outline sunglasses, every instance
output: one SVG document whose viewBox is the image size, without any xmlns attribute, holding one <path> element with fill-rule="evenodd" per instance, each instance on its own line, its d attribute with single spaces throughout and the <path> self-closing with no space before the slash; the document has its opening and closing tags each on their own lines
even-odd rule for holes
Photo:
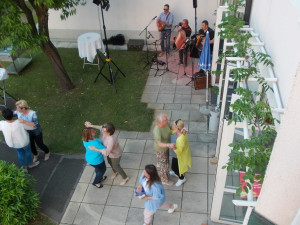
<svg viewBox="0 0 300 225">
<path fill-rule="evenodd" d="M 164 9 L 162 10 L 167 11 L 169 9 Z"/>
</svg>

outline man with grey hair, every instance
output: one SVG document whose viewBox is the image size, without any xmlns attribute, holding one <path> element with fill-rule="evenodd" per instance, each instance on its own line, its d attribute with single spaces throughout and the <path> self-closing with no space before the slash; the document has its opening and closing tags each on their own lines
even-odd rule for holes
<svg viewBox="0 0 300 225">
<path fill-rule="evenodd" d="M 173 185 L 173 181 L 169 181 L 169 148 L 175 148 L 175 144 L 170 144 L 171 128 L 171 126 L 169 125 L 167 116 L 164 114 L 159 114 L 156 118 L 156 125 L 153 130 L 154 140 L 154 148 L 156 152 L 158 171 L 163 184 L 166 185 Z"/>
</svg>

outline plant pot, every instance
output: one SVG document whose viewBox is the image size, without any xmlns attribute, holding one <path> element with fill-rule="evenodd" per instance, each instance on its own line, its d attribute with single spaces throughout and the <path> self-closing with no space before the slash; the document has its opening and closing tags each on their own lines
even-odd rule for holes
<svg viewBox="0 0 300 225">
<path fill-rule="evenodd" d="M 219 120 L 220 112 L 215 110 L 211 110 L 210 112 L 209 127 L 209 131 L 210 131 L 214 132 L 218 130 Z"/>
</svg>

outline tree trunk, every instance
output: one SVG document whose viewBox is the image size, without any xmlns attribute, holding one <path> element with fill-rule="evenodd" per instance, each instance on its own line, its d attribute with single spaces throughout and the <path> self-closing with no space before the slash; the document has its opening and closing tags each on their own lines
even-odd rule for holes
<svg viewBox="0 0 300 225">
<path fill-rule="evenodd" d="M 53 69 L 54 69 L 54 72 L 58 79 L 62 90 L 63 91 L 65 92 L 70 90 L 74 88 L 75 87 L 69 77 L 62 63 L 61 58 L 56 48 L 50 40 L 41 45 L 41 47 L 43 51 L 47 56 L 48 57 Z"/>
</svg>

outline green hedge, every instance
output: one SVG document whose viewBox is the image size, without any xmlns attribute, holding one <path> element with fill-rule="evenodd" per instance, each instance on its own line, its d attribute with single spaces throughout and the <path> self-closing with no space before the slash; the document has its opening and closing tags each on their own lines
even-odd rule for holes
<svg viewBox="0 0 300 225">
<path fill-rule="evenodd" d="M 18 168 L 15 164 L 10 164 L 4 161 L 0 161 L 0 225 L 25 225 L 33 218 L 37 215 L 37 210 L 39 207 L 39 196 L 33 189 L 34 179 L 27 173 L 21 168 Z"/>
</svg>

